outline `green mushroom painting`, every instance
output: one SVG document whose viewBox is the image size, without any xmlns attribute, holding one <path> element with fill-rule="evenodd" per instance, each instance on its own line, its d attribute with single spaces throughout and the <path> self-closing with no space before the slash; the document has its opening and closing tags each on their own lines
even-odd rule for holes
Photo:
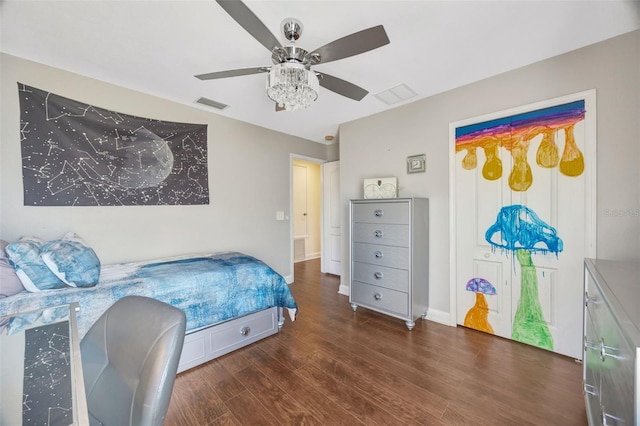
<svg viewBox="0 0 640 426">
<path fill-rule="evenodd" d="M 557 254 L 563 250 L 563 242 L 557 235 L 556 229 L 542 221 L 534 211 L 526 206 L 520 205 L 509 205 L 501 208 L 495 223 L 489 227 L 485 234 L 485 239 L 492 247 L 511 253 L 519 263 L 521 270 L 521 293 L 512 325 L 512 339 L 531 345 L 550 350 L 554 349 L 554 342 L 543 314 L 539 299 L 537 273 L 531 255 L 536 253 L 545 254 L 551 252 Z"/>
</svg>

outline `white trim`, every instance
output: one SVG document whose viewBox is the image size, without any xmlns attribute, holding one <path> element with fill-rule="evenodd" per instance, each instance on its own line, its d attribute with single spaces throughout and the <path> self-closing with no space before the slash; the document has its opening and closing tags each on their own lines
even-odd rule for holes
<svg viewBox="0 0 640 426">
<path fill-rule="evenodd" d="M 449 313 L 442 311 L 429 308 L 427 312 L 426 319 L 434 322 L 449 326 L 456 326 L 455 316 L 452 322 L 451 317 Z"/>
<path fill-rule="evenodd" d="M 450 249 L 450 304 L 449 325 L 457 326 L 457 297 L 456 284 L 457 280 L 456 247 L 457 236 L 456 223 L 456 207 L 455 196 L 456 174 L 455 129 L 461 126 L 496 119 L 547 107 L 579 100 L 585 100 L 586 119 L 584 152 L 587 159 L 584 172 L 585 180 L 585 257 L 595 258 L 597 252 L 596 247 L 597 239 L 596 228 L 597 206 L 597 184 L 596 173 L 597 167 L 596 88 L 538 102 L 457 121 L 449 124 L 449 185 Z"/>
<path fill-rule="evenodd" d="M 450 309 L 448 326 L 457 326 L 456 318 L 457 316 L 457 292 L 456 288 L 457 278 L 457 265 L 456 260 L 457 246 L 456 244 L 457 240 L 456 211 L 457 213 L 455 188 L 456 184 L 456 171 L 455 128 L 459 125 L 455 122 L 449 124 L 449 223 L 450 249 L 449 254 L 450 258 L 449 262 L 450 276 Z"/>
<path fill-rule="evenodd" d="M 343 284 L 341 280 L 341 282 L 339 288 L 338 293 L 343 295 L 350 296 L 350 288 L 349 284 Z"/>
<path fill-rule="evenodd" d="M 586 227 L 585 232 L 585 257 L 593 258 L 597 258 L 597 149 L 597 120 L 596 89 L 592 89 L 581 93 L 585 101 L 585 108 L 589 118 L 586 122 L 585 135 L 586 135 L 585 148 L 585 157 L 592 160 L 585 162 L 585 223 Z"/>
</svg>

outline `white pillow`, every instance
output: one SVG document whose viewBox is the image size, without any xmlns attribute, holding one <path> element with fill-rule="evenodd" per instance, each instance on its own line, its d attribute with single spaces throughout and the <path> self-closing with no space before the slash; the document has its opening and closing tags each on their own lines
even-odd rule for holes
<svg viewBox="0 0 640 426">
<path fill-rule="evenodd" d="M 100 273 L 100 262 L 95 252 L 79 237 L 74 233 L 68 233 L 62 239 L 50 241 L 44 244 L 41 250 L 40 255 L 45 265 L 50 269 L 53 274 L 66 284 L 73 287 L 91 287 L 96 285 L 98 281 Z"/>
<path fill-rule="evenodd" d="M 15 270 L 17 275 L 25 289 L 30 292 L 36 292 L 61 288 L 66 286 L 47 266 L 40 257 L 40 251 L 44 241 L 34 237 L 23 237 L 17 241 L 9 244 L 5 250 Z"/>
</svg>

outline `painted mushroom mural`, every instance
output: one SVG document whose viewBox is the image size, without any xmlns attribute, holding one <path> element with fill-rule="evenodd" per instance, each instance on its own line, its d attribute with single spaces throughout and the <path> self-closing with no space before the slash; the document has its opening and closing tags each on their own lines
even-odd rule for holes
<svg viewBox="0 0 640 426">
<path fill-rule="evenodd" d="M 585 119 L 585 107 L 584 100 L 577 101 L 480 123 L 464 126 L 456 129 L 456 152 L 467 151 L 461 162 L 463 169 L 472 170 L 477 167 L 477 148 L 483 149 L 485 156 L 485 162 L 482 168 L 482 176 L 487 180 L 499 180 L 503 174 L 503 167 L 498 147 L 511 153 L 513 166 L 508 178 L 509 187 L 515 192 L 526 192 L 533 183 L 533 173 L 527 156 L 532 141 L 542 134 L 542 138 L 536 152 L 536 162 L 540 167 L 548 169 L 557 167 L 564 176 L 575 177 L 581 175 L 584 170 L 584 156 L 577 145 L 574 134 L 575 124 Z M 561 157 L 556 141 L 557 135 L 564 133 L 564 147 Z"/>
<path fill-rule="evenodd" d="M 551 252 L 557 254 L 563 250 L 563 242 L 557 235 L 556 229 L 542 221 L 534 211 L 528 207 L 521 205 L 502 206 L 494 224 L 489 227 L 485 234 L 485 239 L 491 246 L 513 254 L 521 267 L 521 293 L 512 325 L 512 339 L 528 344 L 551 350 L 554 346 L 553 339 L 543 315 L 542 308 L 539 301 L 537 272 L 531 257 L 532 252 L 545 254 Z"/>
<path fill-rule="evenodd" d="M 464 326 L 489 333 L 494 334 L 494 330 L 488 320 L 489 308 L 485 295 L 496 295 L 497 293 L 496 288 L 489 282 L 482 278 L 471 278 L 466 285 L 466 290 L 469 291 L 474 292 L 476 300 L 474 306 L 470 308 L 465 317 Z"/>
</svg>

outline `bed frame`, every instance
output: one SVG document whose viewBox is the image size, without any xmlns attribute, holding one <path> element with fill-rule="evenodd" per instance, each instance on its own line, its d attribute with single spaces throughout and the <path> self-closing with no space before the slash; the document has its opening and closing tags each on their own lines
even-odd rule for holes
<svg viewBox="0 0 640 426">
<path fill-rule="evenodd" d="M 184 344 L 177 372 L 179 373 L 202 364 L 218 357 L 272 335 L 278 333 L 284 323 L 283 308 L 273 307 L 250 314 L 236 318 L 211 326 L 188 332 L 185 336 Z"/>
</svg>

